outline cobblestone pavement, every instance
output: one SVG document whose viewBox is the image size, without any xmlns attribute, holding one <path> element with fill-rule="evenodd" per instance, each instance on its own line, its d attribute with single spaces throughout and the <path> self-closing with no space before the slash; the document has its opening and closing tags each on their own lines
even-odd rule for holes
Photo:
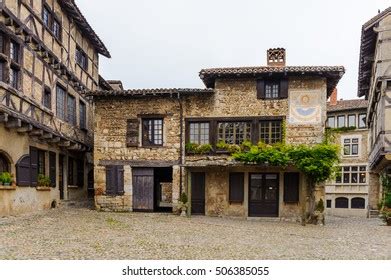
<svg viewBox="0 0 391 280">
<path fill-rule="evenodd" d="M 56 209 L 29 216 L 0 218 L 0 259 L 391 259 L 391 228 L 382 225 L 379 219 L 328 217 L 327 226 L 302 225 L 287 222 L 243 220 L 223 218 L 199 217 L 185 218 L 169 214 L 121 213 L 103 213 L 85 209 Z"/>
</svg>

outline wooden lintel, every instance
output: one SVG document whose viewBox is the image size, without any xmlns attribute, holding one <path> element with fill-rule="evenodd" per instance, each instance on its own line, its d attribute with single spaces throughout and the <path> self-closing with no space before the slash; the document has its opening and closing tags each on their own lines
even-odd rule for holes
<svg viewBox="0 0 391 280">
<path fill-rule="evenodd" d="M 32 136 L 42 136 L 43 134 L 43 130 L 41 129 L 34 129 L 29 133 L 31 137 Z"/>
<path fill-rule="evenodd" d="M 20 128 L 22 125 L 22 121 L 20 119 L 12 118 L 13 119 L 9 119 L 5 126 L 10 129 L 15 128 Z"/>
<path fill-rule="evenodd" d="M 18 128 L 17 131 L 19 133 L 24 133 L 31 132 L 33 130 L 33 126 L 30 124 L 22 124 L 22 127 Z"/>
<path fill-rule="evenodd" d="M 5 113 L 4 114 L 0 114 L 0 123 L 5 122 L 9 121 L 8 120 L 9 115 Z"/>
<path fill-rule="evenodd" d="M 63 141 L 59 143 L 58 146 L 63 147 L 68 147 L 72 144 L 71 143 L 70 141 Z"/>
<path fill-rule="evenodd" d="M 60 137 L 53 137 L 53 138 L 48 140 L 49 143 L 58 143 L 62 140 L 61 139 Z"/>
</svg>

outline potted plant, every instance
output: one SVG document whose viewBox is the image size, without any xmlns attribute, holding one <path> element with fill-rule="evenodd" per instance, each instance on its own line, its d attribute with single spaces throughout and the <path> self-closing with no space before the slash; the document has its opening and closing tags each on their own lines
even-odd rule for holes
<svg viewBox="0 0 391 280">
<path fill-rule="evenodd" d="M 324 225 L 325 224 L 324 209 L 325 211 L 324 203 L 323 199 L 320 199 L 317 203 L 315 208 L 314 215 L 314 221 L 316 224 L 320 224 Z"/>
<path fill-rule="evenodd" d="M 0 176 L 0 180 L 3 186 L 10 186 L 12 182 L 12 174 L 11 174 L 8 172 L 2 172 Z"/>
<path fill-rule="evenodd" d="M 37 187 L 48 188 L 50 188 L 51 182 L 50 178 L 42 174 L 39 174 L 38 177 Z"/>
<path fill-rule="evenodd" d="M 188 198 L 186 193 L 182 193 L 179 200 L 178 201 L 177 207 L 181 213 L 180 216 L 184 217 L 186 216 L 186 212 L 189 206 Z"/>
</svg>

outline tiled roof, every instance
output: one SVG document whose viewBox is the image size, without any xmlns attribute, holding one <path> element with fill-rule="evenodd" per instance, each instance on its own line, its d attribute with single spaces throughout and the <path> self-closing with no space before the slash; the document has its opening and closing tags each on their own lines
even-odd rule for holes
<svg viewBox="0 0 391 280">
<path fill-rule="evenodd" d="M 87 93 L 87 95 L 95 97 L 113 96 L 132 97 L 155 96 L 167 96 L 179 94 L 183 95 L 202 94 L 210 94 L 215 91 L 212 89 L 185 88 L 161 88 L 159 89 L 140 89 L 118 90 L 103 90 L 91 92 Z"/>
<path fill-rule="evenodd" d="M 339 100 L 336 105 L 333 105 L 329 102 L 327 102 L 327 112 L 340 111 L 355 110 L 364 109 L 368 107 L 368 101 L 364 99 L 355 99 L 351 100 Z"/>
<path fill-rule="evenodd" d="M 102 41 L 92 28 L 83 15 L 78 7 L 75 2 L 75 0 L 60 0 L 59 2 L 60 4 L 65 10 L 70 17 L 75 21 L 78 26 L 86 36 L 87 36 L 99 53 L 109 58 L 111 57 L 111 55 Z"/>
<path fill-rule="evenodd" d="M 371 77 L 373 61 L 373 57 L 375 52 L 376 46 L 377 33 L 373 29 L 380 20 L 387 16 L 391 15 L 391 6 L 371 19 L 362 26 L 361 41 L 359 63 L 359 67 L 358 90 L 358 96 L 360 97 L 368 95 L 370 86 Z"/>
<path fill-rule="evenodd" d="M 205 85 L 209 88 L 213 88 L 216 78 L 232 78 L 247 77 L 260 78 L 272 74 L 279 74 L 293 76 L 301 75 L 310 76 L 319 76 L 327 78 L 328 90 L 329 95 L 334 89 L 345 72 L 345 68 L 342 66 L 292 66 L 278 67 L 263 66 L 259 67 L 245 67 L 223 68 L 202 69 L 199 74 Z"/>
</svg>

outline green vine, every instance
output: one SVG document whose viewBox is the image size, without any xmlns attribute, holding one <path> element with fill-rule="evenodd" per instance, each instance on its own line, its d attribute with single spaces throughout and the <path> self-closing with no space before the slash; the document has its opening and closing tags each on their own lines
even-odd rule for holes
<svg viewBox="0 0 391 280">
<path fill-rule="evenodd" d="M 202 154 L 207 154 L 211 152 L 213 148 L 212 147 L 210 144 L 204 144 L 200 145 L 195 143 L 188 143 L 185 145 L 185 149 L 187 153 Z"/>
</svg>

